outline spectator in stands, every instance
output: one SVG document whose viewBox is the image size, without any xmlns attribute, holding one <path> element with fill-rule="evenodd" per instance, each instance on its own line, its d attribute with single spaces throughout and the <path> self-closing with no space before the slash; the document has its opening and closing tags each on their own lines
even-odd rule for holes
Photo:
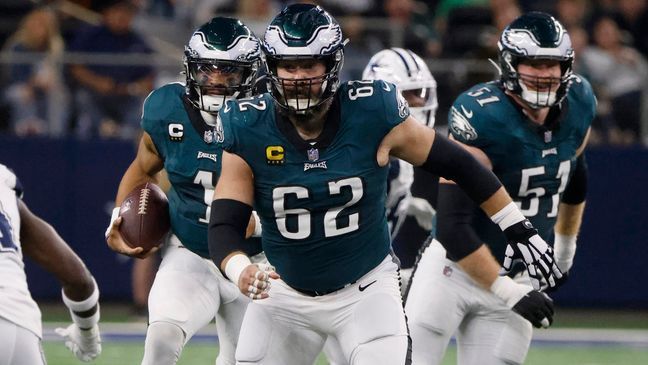
<svg viewBox="0 0 648 365">
<path fill-rule="evenodd" d="M 141 105 L 146 95 L 153 89 L 154 71 L 152 65 L 140 64 L 112 64 L 80 63 L 71 66 L 70 73 L 77 86 L 76 101 L 79 117 L 77 128 L 77 134 L 82 137 L 97 135 L 101 137 L 135 137 L 141 112 Z M 98 26 L 82 32 L 73 40 L 70 50 L 74 52 L 106 54 L 105 61 L 110 62 L 113 55 L 139 55 L 153 53 L 145 40 L 130 27 L 137 10 L 129 0 L 109 0 L 102 6 L 102 23 Z"/>
<path fill-rule="evenodd" d="M 5 91 L 4 95 L 10 107 L 10 128 L 18 135 L 44 134 L 50 132 L 57 135 L 64 131 L 65 110 L 59 106 L 64 105 L 64 99 L 66 95 L 59 73 L 56 67 L 64 47 L 60 33 L 56 16 L 53 11 L 46 8 L 37 8 L 29 13 L 22 21 L 16 31 L 7 41 L 3 49 L 11 55 L 10 65 L 7 69 L 8 86 Z"/>
<path fill-rule="evenodd" d="M 632 45 L 643 54 L 644 57 L 648 57 L 648 0 L 618 0 L 617 6 L 620 15 L 617 20 L 620 28 L 629 32 L 632 37 Z"/>
<path fill-rule="evenodd" d="M 641 108 L 642 91 L 646 88 L 648 77 L 648 66 L 645 59 L 637 50 L 622 43 L 619 27 L 612 17 L 603 15 L 594 22 L 593 33 L 594 45 L 584 50 L 582 56 L 582 63 L 589 71 L 590 80 L 610 98 L 612 110 L 613 125 L 610 130 L 609 137 L 611 143 L 616 144 L 628 145 L 638 142 L 640 134 Z"/>
<path fill-rule="evenodd" d="M 433 26 L 429 20 L 431 17 L 427 5 L 423 2 L 411 0 L 384 0 L 383 7 L 388 19 L 392 25 L 400 28 L 403 32 L 403 42 L 402 47 L 409 49 L 418 54 L 424 57 L 431 57 L 438 56 L 441 51 L 441 44 L 435 31 Z M 395 46 L 393 44 L 388 45 Z"/>
<path fill-rule="evenodd" d="M 558 0 L 556 4 L 556 14 L 558 19 L 568 30 L 574 27 L 580 26 L 584 26 L 587 18 L 588 0 Z"/>
</svg>

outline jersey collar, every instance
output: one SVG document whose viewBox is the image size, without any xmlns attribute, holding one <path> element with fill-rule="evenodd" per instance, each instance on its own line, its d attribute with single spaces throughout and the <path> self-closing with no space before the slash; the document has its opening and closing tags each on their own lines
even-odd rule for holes
<svg viewBox="0 0 648 365">
<path fill-rule="evenodd" d="M 207 139 L 213 139 L 214 128 L 206 123 L 198 110 L 195 108 L 186 95 L 185 94 L 182 98 L 183 105 L 189 117 L 190 122 L 198 134 L 198 135 L 203 137 L 205 143 L 209 144 L 212 142 Z M 209 135 L 212 138 L 208 138 Z"/>
</svg>

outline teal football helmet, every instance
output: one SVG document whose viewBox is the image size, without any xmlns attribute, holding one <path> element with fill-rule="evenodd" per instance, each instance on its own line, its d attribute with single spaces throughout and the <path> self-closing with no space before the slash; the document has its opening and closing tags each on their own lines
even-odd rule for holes
<svg viewBox="0 0 648 365">
<path fill-rule="evenodd" d="M 572 65 L 574 58 L 574 52 L 570 38 L 563 25 L 550 15 L 542 12 L 530 12 L 519 17 L 506 27 L 498 41 L 499 57 L 499 66 L 501 74 L 501 82 L 508 91 L 519 96 L 532 108 L 536 109 L 551 106 L 562 101 L 566 95 L 573 77 Z M 517 66 L 525 59 L 530 60 L 554 60 L 560 62 L 561 72 L 561 79 L 541 78 L 520 74 Z M 557 91 L 532 91 L 524 83 L 530 84 L 543 85 L 559 83 Z"/>
<path fill-rule="evenodd" d="M 186 75 L 186 94 L 193 105 L 201 110 L 212 113 L 217 113 L 227 100 L 251 96 L 261 61 L 260 42 L 250 29 L 239 20 L 225 17 L 215 17 L 195 30 L 185 48 L 184 57 L 184 71 Z"/>
<path fill-rule="evenodd" d="M 284 8 L 272 21 L 266 30 L 262 46 L 266 60 L 269 89 L 279 106 L 292 112 L 303 113 L 322 104 L 334 95 L 339 86 L 339 73 L 342 66 L 344 57 L 343 51 L 344 43 L 341 28 L 337 21 L 327 12 L 318 6 L 307 4 L 294 4 Z M 327 69 L 322 77 L 298 79 L 288 79 L 279 77 L 277 71 L 278 62 L 284 60 L 314 60 L 322 61 Z M 319 95 L 312 95 L 311 86 L 320 84 L 321 88 Z M 306 87 L 310 88 L 307 96 L 300 95 L 297 89 Z"/>
</svg>

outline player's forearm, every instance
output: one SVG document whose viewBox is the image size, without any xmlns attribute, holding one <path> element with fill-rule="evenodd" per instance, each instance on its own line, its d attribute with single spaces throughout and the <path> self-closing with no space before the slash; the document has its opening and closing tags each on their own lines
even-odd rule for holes
<svg viewBox="0 0 648 365">
<path fill-rule="evenodd" d="M 115 201 L 115 206 L 120 206 L 125 197 L 137 186 L 144 183 L 149 182 L 157 183 L 157 174 L 163 169 L 163 161 L 158 155 L 149 136 L 145 132 L 139 144 L 137 156 L 125 172 L 120 183 Z"/>
<path fill-rule="evenodd" d="M 486 245 L 482 245 L 481 247 L 457 262 L 460 267 L 475 281 L 485 289 L 489 290 L 499 275 L 500 266 Z"/>
<path fill-rule="evenodd" d="M 554 229 L 556 233 L 568 236 L 577 236 L 579 232 L 585 207 L 585 202 L 575 205 L 563 203 L 560 203 L 556 223 Z"/>
</svg>

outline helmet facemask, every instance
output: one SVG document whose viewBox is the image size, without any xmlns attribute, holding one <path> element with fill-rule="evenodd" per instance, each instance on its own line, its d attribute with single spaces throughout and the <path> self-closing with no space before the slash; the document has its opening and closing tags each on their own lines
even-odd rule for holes
<svg viewBox="0 0 648 365">
<path fill-rule="evenodd" d="M 574 57 L 574 53 L 569 35 L 561 24 L 548 14 L 539 12 L 530 12 L 514 20 L 503 32 L 498 43 L 499 55 L 499 68 L 501 75 L 501 81 L 506 90 L 522 99 L 530 108 L 537 109 L 549 107 L 561 102 L 566 96 L 573 77 L 572 68 Z M 555 78 L 526 75 L 519 72 L 520 64 L 526 62 L 537 62 L 543 60 L 559 62 L 560 68 L 560 77 Z"/>
<path fill-rule="evenodd" d="M 189 94 L 189 98 L 196 107 L 206 112 L 215 113 L 219 111 L 226 101 L 238 98 L 247 97 L 251 95 L 255 80 L 258 67 L 258 63 L 250 62 L 241 62 L 224 60 L 202 59 L 189 59 L 185 62 L 187 85 Z"/>
<path fill-rule="evenodd" d="M 340 51 L 333 55 L 323 56 L 291 57 L 266 57 L 270 86 L 273 96 L 280 106 L 292 112 L 299 114 L 303 114 L 310 109 L 316 108 L 321 105 L 333 96 L 339 85 L 338 73 L 342 65 L 342 52 Z M 293 78 L 285 78 L 279 77 L 277 67 L 282 60 L 299 61 L 310 61 L 315 60 L 324 62 L 325 70 L 323 75 L 314 77 L 297 79 Z"/>
</svg>

